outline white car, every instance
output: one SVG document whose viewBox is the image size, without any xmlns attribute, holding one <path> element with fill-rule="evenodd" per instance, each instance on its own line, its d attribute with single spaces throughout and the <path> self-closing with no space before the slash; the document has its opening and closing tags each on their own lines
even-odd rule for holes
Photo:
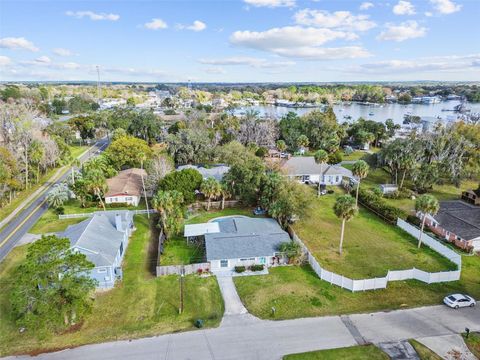
<svg viewBox="0 0 480 360">
<path fill-rule="evenodd" d="M 476 305 L 476 301 L 471 297 L 467 295 L 461 294 L 453 294 L 446 296 L 443 300 L 443 302 L 449 307 L 457 309 L 463 307 L 473 307 Z"/>
</svg>

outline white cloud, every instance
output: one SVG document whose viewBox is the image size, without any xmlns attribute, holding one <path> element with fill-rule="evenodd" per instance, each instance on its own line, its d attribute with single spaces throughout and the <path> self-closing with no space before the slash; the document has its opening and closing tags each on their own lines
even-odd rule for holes
<svg viewBox="0 0 480 360">
<path fill-rule="evenodd" d="M 480 54 L 470 54 L 472 55 L 459 56 L 455 55 L 451 56 L 446 56 L 428 57 L 409 60 L 390 60 L 364 64 L 352 67 L 347 70 L 349 72 L 353 72 L 375 74 L 415 73 L 422 72 L 450 72 L 459 71 L 463 72 L 467 69 L 475 68 L 480 62 Z"/>
<path fill-rule="evenodd" d="M 120 16 L 118 14 L 108 13 L 96 13 L 92 11 L 67 11 L 65 15 L 73 17 L 80 19 L 86 17 L 94 21 L 106 20 L 109 21 L 115 21 L 119 20 Z"/>
<path fill-rule="evenodd" d="M 427 28 L 419 26 L 419 24 L 415 21 L 407 21 L 399 24 L 398 25 L 390 23 L 386 23 L 386 30 L 381 32 L 377 39 L 382 40 L 388 40 L 400 42 L 410 39 L 423 37 L 426 34 Z"/>
<path fill-rule="evenodd" d="M 51 59 L 49 57 L 45 56 L 41 56 L 36 59 L 35 58 L 35 62 L 40 63 L 51 63 Z"/>
<path fill-rule="evenodd" d="M 346 40 L 354 40 L 358 38 L 356 34 L 349 32 L 335 31 L 330 29 L 309 27 L 289 26 L 290 27 L 274 28 L 262 32 L 248 31 L 237 31 L 232 34 L 230 38 L 230 42 L 235 45 L 268 52 L 285 57 L 296 58 L 301 58 L 309 60 L 320 60 L 350 58 L 365 57 L 370 55 L 366 50 L 360 47 L 356 46 L 333 48 L 320 48 L 319 46 L 327 42 L 339 39 Z"/>
<path fill-rule="evenodd" d="M 292 61 L 272 61 L 265 59 L 261 58 L 249 57 L 227 57 L 229 58 L 213 59 L 200 59 L 199 62 L 203 64 L 213 65 L 232 66 L 249 66 L 257 68 L 274 68 L 290 66 L 296 63 Z"/>
<path fill-rule="evenodd" d="M 176 27 L 178 29 L 184 29 L 193 31 L 197 32 L 205 30 L 207 27 L 207 26 L 204 22 L 197 20 L 196 20 L 190 25 L 177 24 Z"/>
<path fill-rule="evenodd" d="M 436 11 L 442 14 L 451 14 L 460 11 L 462 7 L 462 5 L 457 4 L 450 0 L 430 0 Z"/>
<path fill-rule="evenodd" d="M 367 10 L 374 7 L 374 4 L 370 2 L 364 2 L 360 5 L 359 9 L 362 10 Z"/>
<path fill-rule="evenodd" d="M 144 27 L 148 29 L 153 30 L 166 29 L 168 26 L 166 22 L 161 19 L 157 18 L 155 18 L 151 20 L 151 21 L 144 24 Z"/>
<path fill-rule="evenodd" d="M 6 66 L 11 64 L 12 62 L 10 58 L 6 56 L 1 56 L 0 54 L 0 66 Z"/>
<path fill-rule="evenodd" d="M 6 37 L 0 39 L 0 48 L 5 48 L 15 50 L 27 50 L 35 52 L 40 50 L 31 42 L 23 37 Z"/>
<path fill-rule="evenodd" d="M 432 17 L 433 15 L 433 13 L 432 12 L 428 12 L 428 11 L 423 14 L 427 17 Z"/>
<path fill-rule="evenodd" d="M 416 13 L 414 5 L 410 2 L 408 1 L 400 0 L 393 8 L 393 13 L 397 15 L 413 15 Z"/>
<path fill-rule="evenodd" d="M 296 5 L 296 1 L 294 0 L 244 0 L 245 4 L 251 5 L 255 7 L 267 7 L 271 8 L 282 7 L 292 7 Z"/>
<path fill-rule="evenodd" d="M 59 56 L 66 57 L 74 55 L 70 50 L 63 48 L 56 48 L 52 50 L 54 54 Z"/>
<path fill-rule="evenodd" d="M 332 13 L 322 10 L 303 9 L 297 12 L 294 16 L 295 22 L 300 25 L 320 27 L 321 28 L 336 28 L 341 30 L 360 31 L 366 31 L 376 26 L 375 22 L 371 21 L 368 15 L 354 15 L 348 11 L 337 11 Z"/>
<path fill-rule="evenodd" d="M 211 74 L 225 74 L 226 72 L 223 68 L 219 67 L 212 67 L 210 68 L 206 68 L 205 71 L 206 73 Z"/>
</svg>

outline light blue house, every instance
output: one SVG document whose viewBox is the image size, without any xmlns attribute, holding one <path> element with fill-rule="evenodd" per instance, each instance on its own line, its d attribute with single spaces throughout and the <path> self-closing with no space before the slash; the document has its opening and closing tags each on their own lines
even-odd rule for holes
<svg viewBox="0 0 480 360">
<path fill-rule="evenodd" d="M 121 265 L 133 227 L 133 214 L 129 211 L 124 210 L 120 211 L 106 211 L 96 212 L 89 218 L 77 224 L 69 226 L 63 233 L 57 234 L 61 237 L 65 237 L 69 239 L 73 250 L 86 255 L 87 259 L 95 265 L 95 268 L 90 271 L 90 276 L 98 281 L 97 287 L 103 289 L 108 289 L 113 287 L 116 279 L 122 279 L 122 273 Z"/>
</svg>

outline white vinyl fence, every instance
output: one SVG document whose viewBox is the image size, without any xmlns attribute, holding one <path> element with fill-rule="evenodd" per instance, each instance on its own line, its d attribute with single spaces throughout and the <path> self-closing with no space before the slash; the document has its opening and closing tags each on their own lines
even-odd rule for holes
<svg viewBox="0 0 480 360">
<path fill-rule="evenodd" d="M 453 271 L 438 272 L 432 273 L 414 268 L 406 270 L 402 270 L 388 271 L 387 276 L 385 277 L 354 280 L 327 270 L 323 269 L 318 262 L 305 245 L 291 228 L 290 232 L 294 241 L 300 244 L 303 250 L 307 255 L 309 264 L 319 277 L 319 278 L 332 284 L 354 292 L 359 291 L 382 289 L 386 288 L 389 281 L 398 281 L 402 280 L 415 279 L 429 284 L 432 283 L 455 281 L 460 279 L 461 267 L 461 256 L 424 233 L 422 237 L 424 244 L 428 246 L 450 260 L 458 266 L 457 270 Z M 418 237 L 419 230 L 399 218 L 397 224 L 398 226 L 413 236 Z"/>
<path fill-rule="evenodd" d="M 71 214 L 59 215 L 59 219 L 65 219 L 78 218 L 91 217 L 96 212 L 91 212 L 87 213 Z M 135 215 L 151 213 L 155 213 L 158 211 L 155 209 L 151 209 L 149 210 L 129 210 Z M 115 211 L 115 209 L 108 209 L 110 210 L 105 210 L 108 211 Z M 101 211 L 100 209 L 99 212 Z"/>
<path fill-rule="evenodd" d="M 193 263 L 195 264 L 181 265 L 156 266 L 156 277 L 168 275 L 181 275 L 183 271 L 184 275 L 194 274 L 199 272 L 200 269 L 203 272 L 208 272 L 210 269 L 210 263 Z"/>
</svg>

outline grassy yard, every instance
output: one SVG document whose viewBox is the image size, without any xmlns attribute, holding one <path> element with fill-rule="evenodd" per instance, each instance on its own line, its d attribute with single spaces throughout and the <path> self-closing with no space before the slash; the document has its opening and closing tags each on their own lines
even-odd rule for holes
<svg viewBox="0 0 480 360">
<path fill-rule="evenodd" d="M 462 334 L 462 335 L 467 346 L 472 353 L 479 359 L 480 359 L 480 333 L 476 332 L 472 332 L 474 333 L 470 333 L 468 338 L 466 338 L 466 333 Z"/>
<path fill-rule="evenodd" d="M 420 359 L 421 360 L 442 360 L 442 358 L 430 349 L 424 345 L 417 341 L 413 339 L 412 339 L 408 341 L 410 342 L 410 343 L 414 348 L 418 355 Z"/>
<path fill-rule="evenodd" d="M 363 151 L 356 150 L 351 153 L 352 154 L 346 155 L 344 152 L 342 153 L 343 157 L 343 161 L 350 161 L 359 160 L 363 158 L 367 155 L 367 153 Z"/>
<path fill-rule="evenodd" d="M 478 180 L 464 180 L 458 188 L 452 184 L 434 185 L 432 190 L 428 192 L 435 196 L 439 201 L 454 200 L 460 199 L 462 191 L 470 189 L 476 189 L 478 186 Z M 362 185 L 371 188 L 378 187 L 379 184 L 392 183 L 389 173 L 380 167 L 375 169 L 371 169 L 367 177 L 362 181 Z M 414 210 L 415 201 L 411 199 L 389 199 L 385 198 L 385 201 L 391 205 L 395 206 L 409 212 Z M 343 165 L 350 169 L 352 165 Z M 406 186 L 410 186 L 407 181 Z"/>
<path fill-rule="evenodd" d="M 294 230 L 314 255 L 321 265 L 328 270 L 355 279 L 386 276 L 388 270 L 398 270 L 416 268 L 431 272 L 455 269 L 455 265 L 425 246 L 418 250 L 416 239 L 397 227 L 387 224 L 377 216 L 364 208 L 360 208 L 359 213 L 350 221 L 346 223 L 343 251 L 342 257 L 338 254 L 341 226 L 341 221 L 334 215 L 333 208 L 336 197 L 344 191 L 339 188 L 335 188 L 335 194 L 326 195 L 314 200 L 312 208 L 306 217 L 294 225 Z"/>
<path fill-rule="evenodd" d="M 194 319 L 203 318 L 207 327 L 217 326 L 223 314 L 223 302 L 215 277 L 202 278 L 195 275 L 187 276 L 185 280 L 185 308 L 182 314 L 178 315 L 179 299 L 179 277 L 171 276 L 156 278 L 149 272 L 156 255 L 150 245 L 152 240 L 148 219 L 144 216 L 135 216 L 136 231 L 132 237 L 124 259 L 124 280 L 111 291 L 96 294 L 94 309 L 78 330 L 55 335 L 47 339 L 38 340 L 28 331 L 20 335 L 10 312 L 8 297 L 9 289 L 12 280 L 12 270 L 25 256 L 26 246 L 16 248 L 0 265 L 0 278 L 2 282 L 2 291 L 0 295 L 0 356 L 11 354 L 51 350 L 120 339 L 127 339 L 193 329 Z"/>
<path fill-rule="evenodd" d="M 354 293 L 320 280 L 308 265 L 300 267 L 294 266 L 271 268 L 268 275 L 261 276 L 239 277 L 234 278 L 235 284 L 242 301 L 250 312 L 257 317 L 276 320 L 329 315 L 372 312 L 441 304 L 444 296 L 453 293 L 466 293 L 476 298 L 480 298 L 480 284 L 477 277 L 480 272 L 480 256 L 464 256 L 461 280 L 456 282 L 432 284 L 427 284 L 414 280 L 389 282 L 387 289 Z M 271 309 L 273 305 L 276 309 L 276 315 L 272 318 Z"/>
<path fill-rule="evenodd" d="M 29 231 L 30 233 L 37 234 L 42 234 L 52 232 L 57 232 L 65 230 L 68 226 L 85 220 L 85 218 L 69 219 L 59 219 L 58 216 L 53 209 L 48 209 Z M 65 214 L 90 213 L 96 211 L 102 211 L 102 207 L 88 207 L 82 208 L 79 201 L 72 199 L 67 202 L 63 205 Z M 137 207 L 127 207 L 107 208 L 107 210 L 122 210 L 145 209 L 145 204 L 143 198 Z"/>
<path fill-rule="evenodd" d="M 179 235 L 170 239 L 165 243 L 164 252 L 161 256 L 160 261 L 160 265 L 182 265 L 203 262 L 204 260 L 204 248 L 196 244 L 187 244 L 186 240 L 183 236 Z M 202 210 L 190 216 L 185 222 L 185 224 L 193 224 L 206 222 L 212 219 L 223 216 L 238 215 L 252 216 L 252 212 L 251 209 L 245 208 L 227 208 L 223 210 L 216 210 L 206 211 Z"/>
<path fill-rule="evenodd" d="M 283 357 L 284 360 L 387 360 L 390 358 L 381 350 L 373 345 L 366 345 L 364 346 L 356 346 L 343 348 L 324 350 L 288 355 Z"/>
<path fill-rule="evenodd" d="M 82 146 L 74 145 L 69 147 L 71 151 L 72 155 L 73 158 L 77 158 L 85 152 L 89 147 L 90 146 Z"/>
</svg>

